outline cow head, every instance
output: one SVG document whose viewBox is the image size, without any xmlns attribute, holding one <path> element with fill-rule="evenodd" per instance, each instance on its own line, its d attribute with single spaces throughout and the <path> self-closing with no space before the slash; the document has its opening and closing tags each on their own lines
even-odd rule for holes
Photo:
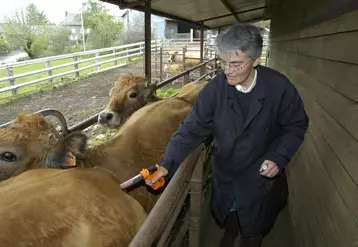
<svg viewBox="0 0 358 247">
<path fill-rule="evenodd" d="M 167 61 L 168 63 L 172 63 L 176 62 L 176 55 L 180 54 L 178 53 L 180 52 L 176 51 L 171 54 L 168 55 L 170 55 Z"/>
<path fill-rule="evenodd" d="M 119 78 L 111 89 L 109 93 L 110 101 L 104 110 L 99 114 L 98 121 L 100 124 L 105 125 L 112 128 L 117 128 L 121 126 L 132 113 L 149 103 L 158 100 L 154 94 L 156 90 L 156 83 L 151 83 L 144 77 L 128 75 L 129 76 L 123 76 Z"/>
<path fill-rule="evenodd" d="M 85 148 L 87 139 L 85 135 L 81 133 L 72 133 L 63 138 L 48 121 L 47 122 L 44 116 L 39 114 L 26 115 L 22 112 L 8 128 L 0 128 L 0 181 L 16 175 L 27 170 L 43 167 L 53 167 L 53 163 L 57 164 L 62 163 L 62 166 L 72 165 L 75 160 L 79 159 Z"/>
</svg>

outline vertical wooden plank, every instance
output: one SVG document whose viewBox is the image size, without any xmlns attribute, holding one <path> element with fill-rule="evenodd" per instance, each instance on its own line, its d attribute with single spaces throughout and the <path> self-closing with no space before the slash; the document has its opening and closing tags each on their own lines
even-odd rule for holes
<svg viewBox="0 0 358 247">
<path fill-rule="evenodd" d="M 116 49 L 113 49 L 113 59 L 116 59 Z M 118 65 L 117 64 L 117 60 L 114 60 L 114 66 Z"/>
<path fill-rule="evenodd" d="M 204 57 L 204 28 L 202 25 L 200 28 L 200 63 L 203 63 Z M 205 74 L 205 70 L 206 66 L 202 66 L 200 69 L 200 76 L 204 75 Z"/>
<path fill-rule="evenodd" d="M 150 82 L 151 80 L 151 0 L 145 0 L 144 8 L 145 28 L 145 72 L 145 76 Z"/>
<path fill-rule="evenodd" d="M 50 77 L 52 77 L 52 70 L 49 68 L 51 68 L 51 63 L 48 59 L 45 63 L 46 63 L 46 68 L 50 69 L 48 70 L 48 76 Z M 51 78 L 49 80 L 50 85 L 51 84 L 53 83 L 53 79 Z"/>
<path fill-rule="evenodd" d="M 8 77 L 10 77 L 9 83 L 10 81 L 10 86 L 14 86 L 16 85 L 15 80 L 14 78 L 10 78 L 13 76 L 13 70 L 11 64 L 10 66 L 6 66 L 6 70 Z M 17 89 L 13 89 L 12 91 L 12 95 L 16 95 L 17 93 Z"/>
<path fill-rule="evenodd" d="M 100 71 L 101 70 L 101 66 L 100 63 L 99 65 L 100 61 L 99 55 L 100 56 L 99 52 L 96 52 L 95 54 L 97 67 L 97 71 Z"/>
<path fill-rule="evenodd" d="M 77 61 L 78 61 L 78 56 L 76 55 L 73 56 L 73 59 L 74 63 L 75 61 L 74 66 L 75 71 L 76 69 L 75 76 L 76 79 L 79 78 L 80 75 L 78 69 L 79 69 Z"/>
<path fill-rule="evenodd" d="M 10 66 L 6 66 L 6 70 L 8 77 L 13 77 L 14 73 L 13 75 L 13 69 L 11 65 Z M 15 86 L 16 84 L 16 83 L 14 78 L 10 78 L 10 81 L 9 79 L 10 86 Z M 12 90 L 12 95 L 16 95 L 17 93 L 17 89 L 13 89 L 15 90 Z"/>
<path fill-rule="evenodd" d="M 185 45 L 182 49 L 182 53 L 183 53 L 182 55 L 183 59 L 182 57 L 182 62 L 183 70 L 186 70 L 185 61 L 186 61 L 186 57 L 187 45 Z M 183 86 L 189 82 L 189 73 L 187 74 L 185 74 L 183 78 L 183 81 L 182 86 Z"/>
<path fill-rule="evenodd" d="M 161 45 L 160 50 L 160 63 L 159 61 L 160 65 L 160 69 L 159 67 L 160 71 L 160 81 L 164 80 L 163 79 L 163 45 Z"/>
<path fill-rule="evenodd" d="M 189 182 L 190 184 L 190 193 L 189 191 L 190 197 L 189 222 L 189 247 L 200 247 L 200 227 L 202 207 L 203 180 L 204 165 L 205 161 L 206 153 L 206 148 L 201 153 L 201 154 L 197 162 L 191 178 Z"/>
</svg>

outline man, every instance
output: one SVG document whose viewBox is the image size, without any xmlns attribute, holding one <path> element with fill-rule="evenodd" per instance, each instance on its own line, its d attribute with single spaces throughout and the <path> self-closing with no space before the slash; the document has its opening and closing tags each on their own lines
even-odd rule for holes
<svg viewBox="0 0 358 247">
<path fill-rule="evenodd" d="M 158 176 L 151 181 L 145 181 L 150 186 L 162 176 L 172 177 L 180 164 L 192 150 L 212 134 L 214 139 L 212 170 L 212 195 L 211 208 L 217 220 L 225 226 L 225 233 L 219 246 L 234 246 L 234 240 L 240 235 L 240 247 L 257 247 L 261 246 L 263 236 L 271 229 L 279 212 L 286 204 L 288 193 L 285 170 L 290 160 L 302 143 L 307 129 L 309 120 L 305 112 L 303 103 L 293 84 L 283 75 L 272 69 L 259 65 L 262 48 L 262 38 L 259 28 L 250 24 L 243 24 L 239 23 L 232 26 L 218 36 L 216 42 L 216 46 L 224 73 L 220 73 L 210 81 L 206 87 L 201 91 L 190 113 L 173 136 L 166 149 L 164 160 L 160 162 L 161 166 Z"/>
</svg>

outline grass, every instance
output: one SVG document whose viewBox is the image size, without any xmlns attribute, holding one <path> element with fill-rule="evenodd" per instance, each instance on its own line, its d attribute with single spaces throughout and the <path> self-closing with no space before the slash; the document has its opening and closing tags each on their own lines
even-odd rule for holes
<svg viewBox="0 0 358 247">
<path fill-rule="evenodd" d="M 181 89 L 179 88 L 180 89 L 168 88 L 166 90 L 162 89 L 158 89 L 156 92 L 157 96 L 161 98 L 164 98 L 169 97 L 176 93 Z"/>
<path fill-rule="evenodd" d="M 11 91 L 5 92 L 0 94 L 0 105 L 8 103 L 16 99 L 27 96 L 33 93 L 47 91 L 52 90 L 53 86 L 59 83 L 62 85 L 66 85 L 75 81 L 76 82 L 75 73 L 60 77 L 54 78 L 52 82 L 48 81 L 40 82 L 32 85 L 17 89 L 17 94 L 13 96 Z M 46 68 L 45 62 L 41 62 L 43 63 L 32 64 L 15 67 L 13 69 L 13 75 L 17 75 Z M 48 72 L 45 72 L 16 79 L 15 83 L 17 85 L 39 79 L 49 77 Z M 73 58 L 68 58 L 52 61 L 51 62 L 51 67 L 56 66 L 73 62 Z M 80 71 L 80 77 L 77 79 L 82 79 L 87 77 L 88 73 L 97 71 L 97 66 Z M 130 61 L 126 58 L 117 60 L 118 64 L 123 63 L 131 64 L 143 59 L 143 57 L 135 57 Z M 72 65 L 57 69 L 52 72 L 53 75 L 69 71 L 74 70 L 74 66 Z M 92 61 L 85 62 L 78 65 L 79 69 L 96 63 L 96 59 Z M 114 66 L 114 60 L 100 65 L 102 69 Z M 7 77 L 6 69 L 0 68 L 0 78 Z M 93 55 L 89 55 L 77 57 L 79 61 L 93 57 L 95 57 L 94 53 Z M 7 87 L 9 86 L 9 80 L 4 82 L 0 82 L 0 88 Z M 114 57 L 108 57 L 104 58 L 100 58 L 100 63 L 111 59 Z"/>
</svg>

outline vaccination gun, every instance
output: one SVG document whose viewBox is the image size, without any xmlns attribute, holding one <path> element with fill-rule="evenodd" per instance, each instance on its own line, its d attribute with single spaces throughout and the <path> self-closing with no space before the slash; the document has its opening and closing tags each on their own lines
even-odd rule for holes
<svg viewBox="0 0 358 247">
<path fill-rule="evenodd" d="M 145 180 L 150 180 L 156 176 L 159 171 L 159 166 L 158 164 L 154 164 L 147 168 L 143 168 L 139 174 L 135 176 L 124 182 L 120 185 L 121 189 L 125 189 L 139 182 L 144 179 Z M 164 177 L 161 177 L 157 182 L 152 185 L 152 188 L 155 190 L 159 189 L 161 187 L 165 184 L 165 180 Z"/>
</svg>

